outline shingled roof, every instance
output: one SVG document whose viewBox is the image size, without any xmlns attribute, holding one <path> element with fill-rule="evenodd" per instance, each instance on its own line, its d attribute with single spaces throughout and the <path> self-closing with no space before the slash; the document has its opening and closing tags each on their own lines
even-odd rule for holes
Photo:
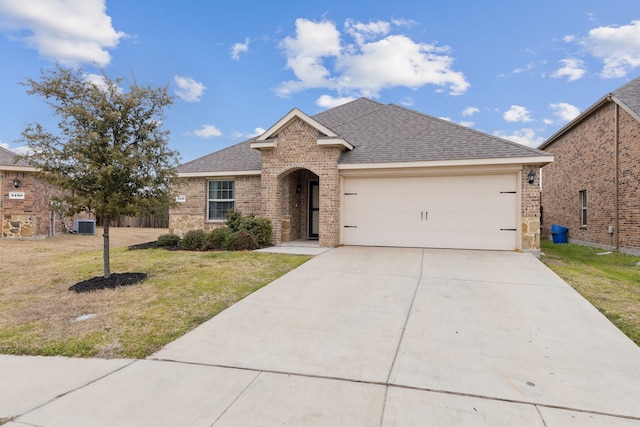
<svg viewBox="0 0 640 427">
<path fill-rule="evenodd" d="M 550 145 L 562 135 L 581 122 L 586 117 L 606 103 L 610 102 L 614 102 L 624 109 L 630 114 L 640 121 L 640 76 L 601 98 L 575 118 L 550 137 L 537 148 L 543 149 Z"/>
<path fill-rule="evenodd" d="M 640 76 L 611 93 L 624 106 L 626 106 L 628 111 L 635 114 L 636 118 L 640 118 Z"/>
<path fill-rule="evenodd" d="M 345 151 L 339 159 L 339 164 L 384 163 L 392 163 L 447 160 L 508 158 L 551 156 L 544 152 L 493 136 L 447 121 L 392 104 L 382 104 L 365 98 L 362 98 L 315 115 L 313 119 L 325 126 L 354 146 L 353 150 Z M 181 166 L 178 171 L 184 174 L 209 172 L 260 170 L 260 153 L 250 148 L 250 144 L 255 138 L 200 158 Z"/>
<path fill-rule="evenodd" d="M 30 168 L 30 165 L 20 158 L 16 164 L 15 159 L 17 154 L 0 146 L 0 167 L 5 166 L 20 168 Z"/>
</svg>

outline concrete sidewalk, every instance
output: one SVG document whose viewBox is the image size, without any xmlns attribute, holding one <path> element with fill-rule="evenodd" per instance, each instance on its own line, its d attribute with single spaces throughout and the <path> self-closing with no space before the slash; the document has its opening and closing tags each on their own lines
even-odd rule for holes
<svg viewBox="0 0 640 427">
<path fill-rule="evenodd" d="M 579 295 L 531 255 L 499 252 L 344 247 L 326 252 L 236 304 L 146 360 L 86 360 L 0 356 L 0 418 L 16 418 L 5 426 L 182 426 L 293 425 L 398 426 L 424 425 L 525 426 L 640 426 L 640 349 Z"/>
</svg>

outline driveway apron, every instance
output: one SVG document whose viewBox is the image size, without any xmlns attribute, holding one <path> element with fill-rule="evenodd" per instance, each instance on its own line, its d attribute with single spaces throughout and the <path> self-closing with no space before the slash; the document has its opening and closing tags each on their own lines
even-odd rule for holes
<svg viewBox="0 0 640 427">
<path fill-rule="evenodd" d="M 105 425 L 175 425 L 332 425 L 367 426 L 448 425 L 563 426 L 640 425 L 640 349 L 554 273 L 528 253 L 357 247 L 341 247 L 320 255 L 253 294 L 169 345 L 148 359 L 135 362 L 16 419 L 12 424 L 29 423 L 45 426 Z M 90 419 L 93 405 L 100 405 L 100 417 Z"/>
</svg>

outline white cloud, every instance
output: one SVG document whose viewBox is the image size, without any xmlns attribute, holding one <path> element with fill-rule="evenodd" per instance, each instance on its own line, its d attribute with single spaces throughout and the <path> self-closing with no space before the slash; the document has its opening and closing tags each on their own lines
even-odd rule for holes
<svg viewBox="0 0 640 427">
<path fill-rule="evenodd" d="M 417 88 L 430 84 L 449 89 L 450 95 L 459 95 L 465 92 L 470 86 L 463 73 L 453 70 L 453 59 L 448 55 L 451 49 L 430 44 L 416 42 L 406 36 L 390 34 L 391 28 L 390 24 L 383 21 L 370 22 L 366 24 L 348 19 L 345 24 L 345 34 L 341 34 L 334 24 L 328 21 L 316 22 L 301 18 L 296 21 L 296 37 L 286 37 L 281 44 L 287 59 L 287 67 L 293 71 L 297 79 L 281 83 L 278 89 L 278 95 L 285 96 L 311 88 L 322 88 L 359 96 L 377 97 L 381 90 L 392 87 L 404 87 Z M 350 36 L 355 43 L 343 45 L 341 37 Z"/>
<path fill-rule="evenodd" d="M 246 133 L 238 131 L 236 131 L 232 132 L 233 139 L 234 138 L 238 139 L 242 139 L 251 138 L 262 134 L 267 131 L 266 130 L 260 127 L 256 127 L 252 133 Z"/>
<path fill-rule="evenodd" d="M 370 22 L 366 24 L 349 19 L 347 19 L 345 23 L 346 30 L 354 39 L 358 45 L 362 45 L 368 40 L 374 39 L 377 37 L 385 35 L 390 32 L 391 26 L 388 22 L 382 21 Z"/>
<path fill-rule="evenodd" d="M 544 137 L 536 136 L 535 131 L 530 128 L 524 128 L 511 132 L 495 132 L 494 135 L 517 143 L 523 145 L 534 148 L 537 147 L 543 143 L 545 139 Z"/>
<path fill-rule="evenodd" d="M 16 154 L 21 155 L 25 155 L 30 153 L 30 149 L 26 146 L 21 146 L 13 148 L 10 148 L 9 144 L 4 142 L 0 141 L 0 147 L 4 148 Z"/>
<path fill-rule="evenodd" d="M 475 122 L 471 121 L 462 121 L 457 124 L 459 124 L 463 126 L 471 128 L 472 127 L 475 125 Z"/>
<path fill-rule="evenodd" d="M 200 129 L 193 131 L 193 134 L 199 137 L 206 138 L 222 136 L 222 132 L 213 125 L 202 125 L 204 126 Z"/>
<path fill-rule="evenodd" d="M 572 120 L 580 114 L 580 109 L 573 105 L 566 103 L 552 103 L 549 108 L 553 111 L 554 115 L 559 118 L 564 122 L 568 122 Z"/>
<path fill-rule="evenodd" d="M 630 24 L 617 27 L 615 26 L 607 26 L 595 28 L 589 31 L 587 36 L 581 40 L 582 46 L 593 56 L 601 60 L 604 65 L 600 75 L 605 78 L 615 78 L 624 77 L 631 71 L 640 66 L 640 20 L 633 20 Z"/>
<path fill-rule="evenodd" d="M 512 105 L 510 109 L 503 114 L 504 120 L 508 122 L 531 122 L 532 118 L 530 117 L 530 113 L 528 109 L 522 106 Z"/>
<path fill-rule="evenodd" d="M 245 43 L 237 43 L 232 46 L 231 51 L 231 55 L 232 59 L 236 60 L 236 61 L 240 59 L 240 54 L 248 52 L 249 48 L 250 41 L 247 37 L 244 42 Z"/>
<path fill-rule="evenodd" d="M 316 100 L 316 104 L 321 107 L 326 108 L 333 108 L 347 103 L 352 101 L 356 99 L 355 97 L 333 97 L 329 95 L 322 95 Z"/>
<path fill-rule="evenodd" d="M 206 88 L 202 83 L 198 82 L 193 79 L 189 77 L 177 76 L 177 74 L 174 78 L 177 88 L 175 92 L 177 97 L 185 101 L 192 102 L 196 102 L 200 101 L 201 96 Z"/>
<path fill-rule="evenodd" d="M 9 34 L 12 39 L 25 43 L 28 47 L 36 49 L 41 56 L 56 60 L 65 65 L 74 66 L 87 63 L 105 66 L 110 63 L 111 57 L 107 49 L 114 48 L 126 34 L 115 30 L 112 25 L 111 18 L 107 15 L 105 0 L 0 0 L 0 28 Z"/>
<path fill-rule="evenodd" d="M 414 105 L 415 101 L 413 97 L 409 97 L 407 96 L 400 101 L 400 104 L 406 107 L 411 107 Z"/>
<path fill-rule="evenodd" d="M 583 61 L 578 59 L 572 58 L 567 58 L 559 61 L 563 66 L 550 76 L 556 78 L 560 78 L 567 77 L 567 81 L 573 81 L 578 80 L 583 77 L 586 72 Z"/>
<path fill-rule="evenodd" d="M 466 117 L 471 116 L 480 112 L 480 111 L 478 108 L 469 106 L 470 107 L 467 107 L 463 110 L 462 115 Z"/>
</svg>

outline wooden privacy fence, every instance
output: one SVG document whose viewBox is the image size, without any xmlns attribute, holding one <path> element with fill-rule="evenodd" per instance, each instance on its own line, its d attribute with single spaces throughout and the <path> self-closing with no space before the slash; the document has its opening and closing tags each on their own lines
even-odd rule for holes
<svg viewBox="0 0 640 427">
<path fill-rule="evenodd" d="M 168 222 L 169 224 L 168 216 L 157 217 L 149 215 L 151 216 L 137 217 L 123 216 L 116 218 L 110 220 L 110 226 L 115 227 L 125 227 L 148 228 L 168 228 Z M 97 219 L 97 225 L 102 226 L 104 221 L 101 219 Z"/>
</svg>

